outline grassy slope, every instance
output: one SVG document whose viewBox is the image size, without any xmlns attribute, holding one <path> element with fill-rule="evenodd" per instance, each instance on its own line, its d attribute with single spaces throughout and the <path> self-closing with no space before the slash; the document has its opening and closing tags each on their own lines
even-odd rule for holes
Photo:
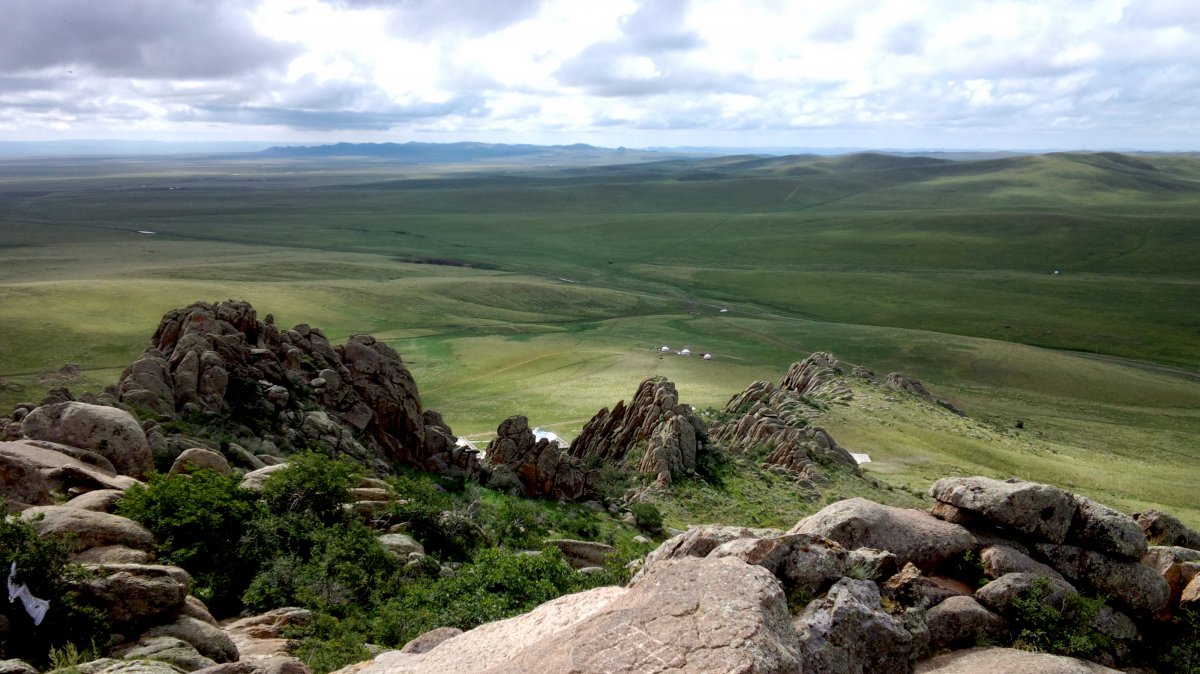
<svg viewBox="0 0 1200 674">
<path fill-rule="evenodd" d="M 108 384 L 140 350 L 162 312 L 196 299 L 246 298 L 284 324 L 306 321 L 336 338 L 367 331 L 390 339 L 411 363 L 428 404 L 444 412 L 459 431 L 481 436 L 514 411 L 570 435 L 597 409 L 629 396 L 642 376 L 662 373 L 677 381 L 686 402 L 715 407 L 752 379 L 776 379 L 789 362 L 821 348 L 884 372 L 904 369 L 965 406 L 974 420 L 932 423 L 922 409 L 866 392 L 860 405 L 830 411 L 826 422 L 842 442 L 877 458 L 871 470 L 912 489 L 953 471 L 1054 480 L 1131 509 L 1157 503 L 1200 525 L 1200 505 L 1187 487 L 1200 473 L 1200 387 L 1192 378 L 1008 343 L 998 339 L 1153 359 L 1193 367 L 1200 361 L 1196 228 L 1198 164 L 1182 158 L 1155 159 L 1152 167 L 1122 157 L 1065 155 L 959 163 L 866 155 L 846 158 L 729 159 L 520 174 L 393 175 L 373 166 L 330 174 L 283 164 L 200 164 L 173 167 L 125 162 L 94 166 L 8 164 L 0 181 L 0 376 L 20 388 L 0 392 L 0 403 L 37 398 L 45 387 L 32 376 L 73 360 L 89 368 L 82 389 Z M 663 356 L 653 349 L 663 344 L 718 354 L 714 362 Z M 426 256 L 467 260 L 488 270 L 402 262 Z"/>
</svg>

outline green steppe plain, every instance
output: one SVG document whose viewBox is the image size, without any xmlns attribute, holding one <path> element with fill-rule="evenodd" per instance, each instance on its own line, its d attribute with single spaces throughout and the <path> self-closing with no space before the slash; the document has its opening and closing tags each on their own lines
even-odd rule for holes
<svg viewBox="0 0 1200 674">
<path fill-rule="evenodd" d="M 904 371 L 969 412 L 966 420 L 899 394 L 860 383 L 855 402 L 827 409 L 819 422 L 849 449 L 872 455 L 866 471 L 900 490 L 921 491 L 940 476 L 978 474 L 1053 482 L 1129 511 L 1158 506 L 1200 527 L 1200 158 L 1182 155 L 1057 154 L 977 162 L 866 155 L 840 157 L 728 158 L 604 167 L 458 166 L 422 167 L 344 160 L 282 162 L 235 158 L 4 161 L 0 171 L 0 405 L 41 398 L 48 386 L 65 383 L 77 392 L 110 385 L 143 348 L 164 311 L 199 299 L 245 298 L 282 325 L 310 323 L 336 341 L 364 332 L 389 340 L 410 364 L 426 405 L 440 410 L 459 433 L 482 438 L 514 412 L 570 438 L 596 410 L 630 397 L 642 377 L 661 373 L 677 383 L 683 402 L 717 408 L 754 379 L 777 380 L 790 363 L 820 349 L 879 372 Z M 661 345 L 715 354 L 711 362 L 658 352 Z M 80 380 L 46 378 L 68 361 L 85 368 Z"/>
</svg>

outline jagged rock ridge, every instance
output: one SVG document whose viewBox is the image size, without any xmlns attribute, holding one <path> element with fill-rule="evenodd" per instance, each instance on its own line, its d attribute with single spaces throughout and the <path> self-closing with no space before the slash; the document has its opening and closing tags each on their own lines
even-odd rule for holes
<svg viewBox="0 0 1200 674">
<path fill-rule="evenodd" d="M 145 352 L 123 373 L 117 388 L 119 402 L 162 418 L 212 418 L 228 422 L 268 446 L 283 449 L 321 446 L 336 454 L 349 455 L 384 472 L 393 462 L 436 472 L 475 473 L 479 468 L 473 450 L 457 448 L 451 430 L 437 413 L 423 409 L 415 381 L 394 349 L 368 335 L 355 335 L 335 348 L 319 329 L 302 324 L 289 329 L 278 329 L 270 315 L 260 322 L 251 304 L 234 299 L 212 304 L 203 301 L 166 313 Z M 158 438 L 160 452 L 166 444 Z"/>
<path fill-rule="evenodd" d="M 697 453 L 705 450 L 708 440 L 706 427 L 695 415 L 689 405 L 681 404 L 675 384 L 663 377 L 652 377 L 642 381 L 628 406 L 621 400 L 610 410 L 603 408 L 586 424 L 569 448 L 570 455 L 584 461 L 601 461 L 613 464 L 631 466 L 635 461 L 638 472 L 654 477 L 657 485 L 668 486 L 675 476 L 690 475 L 696 470 Z"/>
</svg>

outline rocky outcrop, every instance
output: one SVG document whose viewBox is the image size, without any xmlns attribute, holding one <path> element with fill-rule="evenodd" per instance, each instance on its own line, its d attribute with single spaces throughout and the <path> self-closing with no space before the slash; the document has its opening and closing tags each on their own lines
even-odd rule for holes
<svg viewBox="0 0 1200 674">
<path fill-rule="evenodd" d="M 853 399 L 853 393 L 843 379 L 844 371 L 843 365 L 829 352 L 815 352 L 803 361 L 793 363 L 777 385 L 779 389 L 789 391 L 814 401 L 827 402 L 849 401 Z"/>
<path fill-rule="evenodd" d="M 890 551 L 895 554 L 897 564 L 902 566 L 910 562 L 924 570 L 933 570 L 975 548 L 977 539 L 963 527 L 939 520 L 922 511 L 885 506 L 860 497 L 837 502 L 799 522 L 790 532 L 823 536 L 837 542 L 847 549 L 872 548 Z"/>
<path fill-rule="evenodd" d="M 704 559 L 688 557 L 662 563 L 627 588 L 606 587 L 553 600 L 524 615 L 476 628 L 443 642 L 424 653 L 387 652 L 370 662 L 339 671 L 345 673 L 366 674 L 468 671 L 486 674 L 505 672 L 610 672 L 614 673 L 703 672 L 788 673 L 802 670 L 795 631 L 790 623 L 783 593 L 775 580 L 766 570 L 731 559 Z"/>
<path fill-rule="evenodd" d="M 811 425 L 816 413 L 813 396 L 826 400 L 847 400 L 850 391 L 829 366 L 827 354 L 818 353 L 803 362 L 794 364 L 779 385 L 758 381 L 730 399 L 723 411 L 734 418 L 713 424 L 710 434 L 714 441 L 724 444 L 735 454 L 744 454 L 760 448 L 769 448 L 761 467 L 793 475 L 804 484 L 814 487 L 821 479 L 817 461 L 832 461 L 857 470 L 857 462 L 824 429 Z"/>
<path fill-rule="evenodd" d="M 423 409 L 415 382 L 395 350 L 368 335 L 353 335 L 343 345 L 333 346 L 320 330 L 304 324 L 280 330 L 269 315 L 260 322 L 253 307 L 244 301 L 230 300 L 213 304 L 201 302 L 165 314 L 146 351 L 123 374 L 117 387 L 120 403 L 163 417 L 196 416 L 212 418 L 248 441 L 284 450 L 318 446 L 336 455 L 348 455 L 377 470 L 386 471 L 393 463 L 446 473 L 474 474 L 478 469 L 476 454 L 444 442 L 453 436 L 440 417 L 431 417 Z M 170 441 L 155 441 L 168 452 Z"/>
<path fill-rule="evenodd" d="M 141 479 L 153 469 L 153 458 L 145 433 L 135 417 L 122 409 L 78 402 L 65 402 L 36 408 L 26 416 L 21 426 L 22 434 L 27 438 L 63 444 L 94 452 L 106 458 L 116 472 Z"/>
<path fill-rule="evenodd" d="M 910 654 L 913 637 L 900 620 L 883 610 L 879 588 L 871 581 L 842 578 L 830 590 L 826 596 L 810 603 L 794 623 L 800 643 L 802 668 L 795 671 L 897 674 L 907 674 L 911 671 Z"/>
<path fill-rule="evenodd" d="M 37 506 L 21 512 L 21 520 L 30 524 L 41 536 L 53 536 L 65 539 L 76 551 L 103 546 L 122 545 L 145 551 L 152 551 L 155 544 L 152 534 L 140 525 L 126 518 L 111 514 L 63 506 Z"/>
<path fill-rule="evenodd" d="M 99 489 L 123 490 L 139 481 L 133 478 L 116 474 L 108 460 L 90 451 L 49 442 L 33 440 L 0 441 L 0 485 L 4 498 L 27 505 L 49 505 L 57 495 L 69 496 Z"/>
<path fill-rule="evenodd" d="M 227 475 L 231 473 L 232 469 L 225 457 L 218 453 L 202 448 L 190 448 L 185 450 L 176 458 L 167 474 L 172 475 L 203 469 L 211 470 L 220 474 Z"/>
<path fill-rule="evenodd" d="M 930 488 L 930 496 L 958 510 L 952 518 L 962 522 L 969 522 L 975 517 L 1020 534 L 1053 543 L 1063 543 L 1075 515 L 1077 504 L 1071 495 L 1053 486 L 1017 480 L 1002 481 L 981 477 L 942 478 Z"/>
<path fill-rule="evenodd" d="M 705 451 L 708 439 L 705 427 L 695 416 L 690 406 L 680 403 L 675 384 L 662 377 L 652 377 L 642 381 L 627 407 L 622 400 L 610 410 L 602 409 L 586 424 L 569 448 L 570 455 L 585 462 L 598 460 L 613 465 L 636 466 L 637 472 L 654 477 L 660 486 L 668 486 L 676 476 L 691 476 L 696 470 L 697 453 Z"/>
<path fill-rule="evenodd" d="M 1137 524 L 1150 544 L 1162 546 L 1178 546 L 1196 550 L 1200 550 L 1200 533 L 1188 528 L 1177 517 L 1157 510 L 1151 509 L 1142 513 L 1138 513 L 1133 516 Z"/>
<path fill-rule="evenodd" d="M 580 460 L 567 454 L 556 444 L 545 438 L 536 441 L 525 416 L 511 416 L 499 425 L 496 437 L 490 444 L 486 455 L 485 464 L 492 474 L 492 485 L 514 484 L 526 496 L 573 501 L 587 500 L 595 496 L 596 473 L 587 469 Z"/>
</svg>

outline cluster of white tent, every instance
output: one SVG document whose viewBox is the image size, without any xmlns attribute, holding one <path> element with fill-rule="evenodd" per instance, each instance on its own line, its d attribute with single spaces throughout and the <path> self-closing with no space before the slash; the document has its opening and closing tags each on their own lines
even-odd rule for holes
<svg viewBox="0 0 1200 674">
<path fill-rule="evenodd" d="M 692 351 L 686 347 L 674 352 L 682 356 L 688 356 L 692 355 Z M 714 356 L 710 353 L 702 353 L 701 356 L 704 360 L 713 360 Z M 669 353 L 673 350 L 668 346 L 665 345 L 660 348 L 660 352 L 665 353 Z"/>
</svg>

